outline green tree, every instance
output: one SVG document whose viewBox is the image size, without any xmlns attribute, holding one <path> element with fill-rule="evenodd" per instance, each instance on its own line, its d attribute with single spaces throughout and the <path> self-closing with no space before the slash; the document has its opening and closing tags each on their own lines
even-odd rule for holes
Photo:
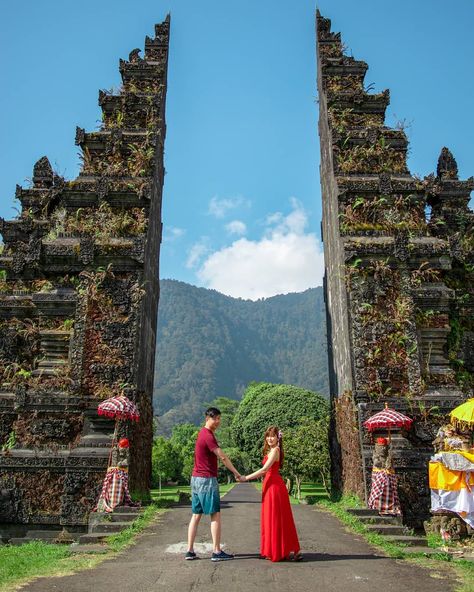
<svg viewBox="0 0 474 592">
<path fill-rule="evenodd" d="M 195 430 L 195 433 L 192 439 L 183 447 L 181 451 L 182 459 L 182 466 L 181 477 L 183 481 L 188 482 L 190 480 L 194 464 L 194 451 L 196 439 L 198 434 L 198 430 Z"/>
<path fill-rule="evenodd" d="M 152 486 L 161 488 L 162 481 L 175 480 L 180 478 L 182 471 L 182 460 L 181 456 L 171 442 L 163 437 L 159 437 L 154 440 L 152 451 Z"/>
<path fill-rule="evenodd" d="M 250 471 L 251 464 L 247 453 L 241 450 L 236 446 L 232 431 L 232 423 L 235 415 L 239 407 L 240 401 L 221 396 L 213 400 L 209 405 L 216 407 L 221 411 L 221 423 L 216 435 L 219 445 L 228 456 L 238 471 L 242 474 Z M 221 482 L 230 482 L 232 478 L 231 474 L 225 466 L 220 463 L 218 473 L 218 480 Z"/>
<path fill-rule="evenodd" d="M 247 453 L 254 464 L 259 464 L 261 460 L 264 432 L 269 425 L 276 425 L 284 431 L 289 428 L 293 428 L 301 424 L 303 418 L 307 417 L 316 420 L 326 417 L 329 412 L 329 406 L 327 401 L 323 396 L 311 391 L 290 385 L 263 383 L 251 383 L 247 388 L 232 423 L 232 434 L 237 447 Z"/>
<path fill-rule="evenodd" d="M 252 464 L 248 454 L 236 447 L 225 448 L 225 452 L 232 462 L 234 466 L 241 475 L 243 475 L 252 471 Z M 219 482 L 225 482 L 230 483 L 233 479 L 233 477 L 229 470 L 221 463 L 219 463 L 218 474 L 218 478 Z"/>
<path fill-rule="evenodd" d="M 181 471 L 178 479 L 182 482 L 188 482 L 190 479 L 194 463 L 194 448 L 199 429 L 194 425 L 189 423 L 173 425 L 172 433 L 170 440 L 176 452 L 179 456 L 181 463 Z"/>
<path fill-rule="evenodd" d="M 297 427 L 286 430 L 283 439 L 284 456 L 283 475 L 295 483 L 297 497 L 301 500 L 301 485 L 303 480 L 316 481 L 321 481 L 329 494 L 329 482 L 330 462 L 328 438 L 329 417 L 325 416 L 318 420 L 306 417 L 301 419 L 300 423 Z"/>
<path fill-rule="evenodd" d="M 188 423 L 178 424 L 173 427 L 171 435 L 170 440 L 175 447 L 180 450 L 189 444 L 190 440 L 191 441 L 195 442 L 196 434 L 198 430 L 195 424 Z"/>
<path fill-rule="evenodd" d="M 231 427 L 233 419 L 239 407 L 239 401 L 221 396 L 213 400 L 209 405 L 218 408 L 221 412 L 221 422 L 218 430 L 216 434 L 217 439 L 221 448 L 227 452 L 230 448 L 235 447 L 235 444 Z"/>
</svg>

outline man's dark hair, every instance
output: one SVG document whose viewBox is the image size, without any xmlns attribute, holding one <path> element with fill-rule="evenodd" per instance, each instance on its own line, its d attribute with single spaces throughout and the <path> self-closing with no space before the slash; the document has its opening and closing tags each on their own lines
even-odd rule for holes
<svg viewBox="0 0 474 592">
<path fill-rule="evenodd" d="M 214 407 L 209 407 L 205 412 L 205 416 L 206 418 L 210 417 L 214 419 L 216 417 L 221 415 L 221 411 L 218 408 Z"/>
</svg>

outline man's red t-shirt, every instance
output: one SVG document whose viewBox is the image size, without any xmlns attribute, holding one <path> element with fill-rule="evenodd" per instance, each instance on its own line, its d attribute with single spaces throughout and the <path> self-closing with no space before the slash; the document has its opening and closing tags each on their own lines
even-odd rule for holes
<svg viewBox="0 0 474 592">
<path fill-rule="evenodd" d="M 200 431 L 197 438 L 195 446 L 194 465 L 192 476 L 199 477 L 217 477 L 218 473 L 218 460 L 214 450 L 219 447 L 218 443 L 213 432 L 204 426 Z"/>
</svg>

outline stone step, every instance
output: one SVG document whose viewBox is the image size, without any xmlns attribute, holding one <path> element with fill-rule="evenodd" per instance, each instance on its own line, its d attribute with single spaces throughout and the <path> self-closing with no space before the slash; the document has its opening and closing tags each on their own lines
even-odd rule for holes
<svg viewBox="0 0 474 592">
<path fill-rule="evenodd" d="M 126 506 L 118 506 L 116 507 L 115 507 L 113 512 L 114 514 L 119 513 L 134 513 L 138 515 L 142 510 L 142 508 L 140 507 Z"/>
<path fill-rule="evenodd" d="M 38 364 L 38 368 L 46 368 L 61 367 L 67 364 L 67 360 L 58 358 L 59 359 L 49 359 L 41 360 Z"/>
<path fill-rule="evenodd" d="M 57 376 L 57 368 L 42 367 L 42 368 L 34 370 L 32 373 L 33 376 Z"/>
<path fill-rule="evenodd" d="M 359 517 L 362 516 L 379 516 L 379 513 L 375 510 L 370 509 L 366 508 L 350 508 L 346 511 L 351 514 Z"/>
<path fill-rule="evenodd" d="M 407 529 L 403 525 L 381 524 L 368 524 L 366 526 L 369 531 L 386 536 L 393 535 L 407 535 Z"/>
<path fill-rule="evenodd" d="M 390 542 L 399 543 L 415 547 L 428 547 L 427 541 L 425 537 L 412 535 L 391 535 L 386 537 Z"/>
<path fill-rule="evenodd" d="M 88 533 L 79 537 L 78 542 L 80 544 L 96 544 L 105 541 L 107 537 L 111 536 L 111 533 L 94 533 L 92 534 Z"/>
<path fill-rule="evenodd" d="M 137 519 L 139 513 L 127 512 L 123 512 L 117 513 L 113 512 L 111 513 L 91 513 L 89 516 L 89 525 L 95 524 L 99 524 L 114 522 L 132 522 Z"/>
<path fill-rule="evenodd" d="M 109 552 L 109 548 L 106 544 L 96 543 L 97 544 L 92 543 L 86 544 L 72 543 L 68 548 L 74 553 L 82 553 L 99 554 L 103 554 Z"/>
<path fill-rule="evenodd" d="M 28 530 L 25 536 L 34 539 L 47 540 L 51 540 L 56 538 L 62 531 L 60 530 Z"/>
<path fill-rule="evenodd" d="M 422 553 L 426 555 L 433 555 L 442 552 L 442 550 L 434 548 L 431 548 L 427 546 L 415 545 L 410 545 L 404 549 L 404 552 L 409 554 Z"/>
<path fill-rule="evenodd" d="M 365 524 L 384 524 L 403 525 L 401 517 L 391 516 L 382 516 L 378 515 L 374 516 L 371 515 L 367 516 L 361 515 L 363 516 L 358 516 L 358 519 Z"/>
<path fill-rule="evenodd" d="M 126 528 L 130 527 L 131 522 L 101 522 L 96 524 L 91 524 L 89 527 L 89 534 L 101 533 L 105 533 L 112 534 L 120 532 Z"/>
<path fill-rule="evenodd" d="M 17 546 L 21 545 L 26 544 L 36 539 L 34 539 L 27 537 L 13 537 L 8 540 L 8 544 Z"/>
</svg>

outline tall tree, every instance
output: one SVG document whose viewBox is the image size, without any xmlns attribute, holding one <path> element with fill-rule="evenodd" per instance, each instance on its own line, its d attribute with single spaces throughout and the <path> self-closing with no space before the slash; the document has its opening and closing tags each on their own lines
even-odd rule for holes
<svg viewBox="0 0 474 592">
<path fill-rule="evenodd" d="M 330 462 L 328 438 L 329 420 L 328 415 L 316 420 L 308 417 L 302 418 L 298 426 L 286 430 L 283 437 L 284 457 L 283 474 L 291 479 L 295 483 L 297 497 L 301 500 L 301 485 L 303 480 L 322 482 L 327 492 L 329 493 L 329 484 Z"/>
<path fill-rule="evenodd" d="M 182 460 L 180 455 L 171 442 L 163 437 L 159 437 L 154 440 L 152 451 L 152 486 L 159 486 L 160 490 L 163 481 L 176 480 L 180 478 L 182 470 Z"/>
<path fill-rule="evenodd" d="M 253 383 L 248 386 L 232 423 L 232 433 L 236 444 L 239 448 L 248 453 L 253 463 L 260 463 L 264 432 L 271 425 L 275 425 L 283 430 L 301 425 L 303 418 L 318 420 L 327 416 L 329 412 L 329 406 L 327 400 L 317 393 L 296 387 L 291 385 L 263 383 Z"/>
</svg>

